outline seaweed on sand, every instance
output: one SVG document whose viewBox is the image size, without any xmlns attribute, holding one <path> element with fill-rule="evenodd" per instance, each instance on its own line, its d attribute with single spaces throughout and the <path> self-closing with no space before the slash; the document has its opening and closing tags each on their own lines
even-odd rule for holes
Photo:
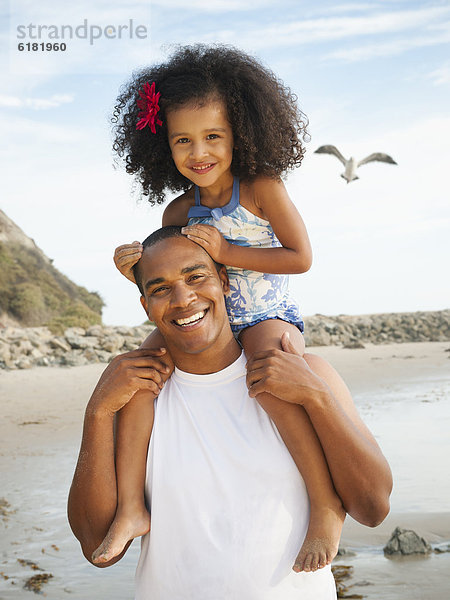
<svg viewBox="0 0 450 600">
<path fill-rule="evenodd" d="M 42 593 L 42 585 L 48 583 L 49 579 L 54 576 L 50 573 L 40 573 L 33 576 L 28 579 L 25 583 L 24 588 L 28 590 L 38 594 Z"/>
<path fill-rule="evenodd" d="M 348 594 L 348 588 L 343 582 L 351 577 L 353 570 L 353 566 L 337 565 L 332 567 L 332 571 L 335 579 L 337 592 L 337 597 L 339 598 L 359 600 L 363 598 L 363 596 L 359 594 Z"/>
</svg>

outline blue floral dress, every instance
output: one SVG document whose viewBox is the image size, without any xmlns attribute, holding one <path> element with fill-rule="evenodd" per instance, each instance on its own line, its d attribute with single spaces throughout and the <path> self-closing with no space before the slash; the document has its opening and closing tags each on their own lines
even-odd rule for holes
<svg viewBox="0 0 450 600">
<path fill-rule="evenodd" d="M 298 304 L 290 297 L 288 289 L 288 274 L 267 274 L 235 267 L 227 266 L 231 290 L 225 296 L 226 305 L 231 327 L 235 334 L 243 329 L 268 319 L 280 319 L 294 324 L 303 333 L 304 327 Z M 280 247 L 281 245 L 268 221 L 256 216 L 239 204 L 239 179 L 234 177 L 232 196 L 230 202 L 224 207 L 210 209 L 200 203 L 200 192 L 198 186 L 195 186 L 195 205 L 190 208 L 188 215 L 188 224 L 205 224 L 215 226 L 228 242 L 242 246 L 249 246 L 263 248 Z"/>
</svg>

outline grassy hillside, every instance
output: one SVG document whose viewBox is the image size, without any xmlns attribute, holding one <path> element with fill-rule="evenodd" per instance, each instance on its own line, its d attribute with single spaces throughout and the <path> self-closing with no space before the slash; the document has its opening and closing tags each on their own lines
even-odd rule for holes
<svg viewBox="0 0 450 600">
<path fill-rule="evenodd" d="M 86 327 L 101 323 L 101 313 L 104 303 L 98 293 L 89 292 L 84 288 L 75 284 L 56 269 L 40 249 L 2 212 L 0 222 L 0 293 L 0 322 L 2 313 L 23 326 L 36 326 L 47 325 L 56 333 L 72 326 Z"/>
</svg>

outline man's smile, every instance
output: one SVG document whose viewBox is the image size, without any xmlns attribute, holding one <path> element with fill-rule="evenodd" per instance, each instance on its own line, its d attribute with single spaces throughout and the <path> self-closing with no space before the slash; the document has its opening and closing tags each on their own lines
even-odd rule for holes
<svg viewBox="0 0 450 600">
<path fill-rule="evenodd" d="M 176 319 L 173 319 L 173 323 L 180 327 L 185 328 L 190 328 L 202 321 L 209 309 L 204 309 L 188 317 Z"/>
</svg>

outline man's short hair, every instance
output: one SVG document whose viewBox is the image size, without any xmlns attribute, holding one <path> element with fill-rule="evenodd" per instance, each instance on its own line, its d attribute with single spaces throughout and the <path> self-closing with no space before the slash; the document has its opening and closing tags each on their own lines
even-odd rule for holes
<svg viewBox="0 0 450 600">
<path fill-rule="evenodd" d="M 171 238 L 181 237 L 187 239 L 185 235 L 181 233 L 182 226 L 174 226 L 166 226 L 159 229 L 150 234 L 142 243 L 143 249 L 143 253 L 148 248 L 163 240 Z M 140 265 L 140 260 L 133 267 L 133 272 L 136 283 L 140 291 L 141 295 L 144 295 Z M 223 266 L 212 259 L 217 271 Z"/>
</svg>

